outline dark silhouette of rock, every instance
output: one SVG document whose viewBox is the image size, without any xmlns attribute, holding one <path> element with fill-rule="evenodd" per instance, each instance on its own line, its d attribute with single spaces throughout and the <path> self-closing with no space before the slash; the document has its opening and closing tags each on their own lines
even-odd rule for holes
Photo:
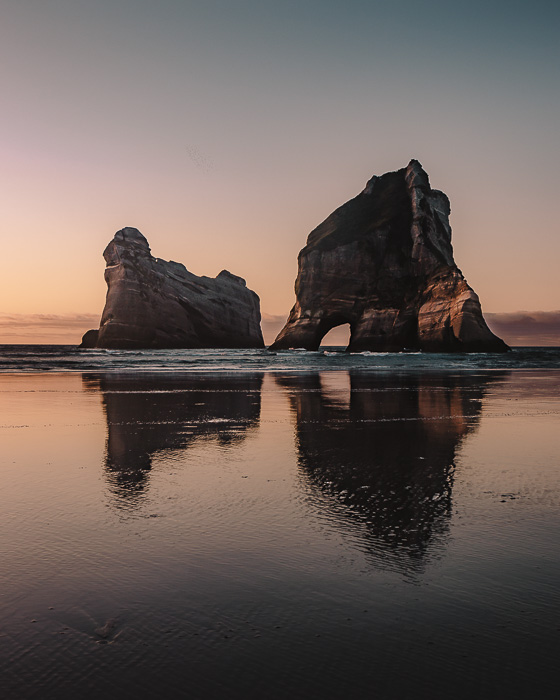
<svg viewBox="0 0 560 700">
<path fill-rule="evenodd" d="M 87 331 L 83 336 L 80 346 L 82 348 L 95 348 L 97 344 L 99 335 L 99 330 L 95 329 Z"/>
<path fill-rule="evenodd" d="M 152 257 L 146 238 L 137 229 L 126 227 L 116 233 L 104 252 L 106 263 L 105 277 L 108 287 L 107 296 L 99 331 L 88 331 L 83 337 L 81 347 L 133 349 L 150 348 L 258 348 L 264 346 L 260 324 L 259 296 L 247 288 L 244 280 L 223 269 L 216 278 L 195 276 L 181 264 Z"/>
<path fill-rule="evenodd" d="M 201 441 L 216 440 L 223 450 L 237 447 L 259 426 L 260 418 L 262 374 L 246 373 L 236 376 L 145 374 L 109 373 L 83 374 L 83 384 L 87 390 L 101 395 L 107 426 L 107 437 L 105 459 L 105 476 L 118 506 L 137 507 L 148 487 L 154 456 L 179 455 Z"/>
<path fill-rule="evenodd" d="M 333 327 L 349 322 L 351 333 L 348 351 L 399 351 L 408 349 L 436 352 L 505 352 L 508 346 L 490 331 L 483 317 L 478 297 L 468 285 L 453 259 L 449 221 L 450 205 L 446 194 L 430 188 L 428 176 L 418 161 L 412 160 L 406 168 L 371 178 L 363 192 L 339 208 L 309 234 L 307 244 L 299 254 L 299 270 L 295 285 L 296 301 L 285 326 L 270 349 L 304 348 L 310 350 L 317 349 L 324 335 Z"/>
<path fill-rule="evenodd" d="M 452 497 L 456 456 L 464 438 L 478 429 L 485 397 L 491 386 L 504 380 L 509 373 L 491 373 L 484 375 L 437 373 L 389 373 L 337 372 L 294 375 L 275 375 L 275 381 L 287 391 L 294 417 L 299 466 L 309 489 L 310 500 L 321 513 L 326 513 L 352 526 L 356 525 L 377 565 L 402 568 L 410 572 L 423 568 L 423 559 L 435 547 L 436 552 L 446 536 L 453 510 Z"/>
</svg>

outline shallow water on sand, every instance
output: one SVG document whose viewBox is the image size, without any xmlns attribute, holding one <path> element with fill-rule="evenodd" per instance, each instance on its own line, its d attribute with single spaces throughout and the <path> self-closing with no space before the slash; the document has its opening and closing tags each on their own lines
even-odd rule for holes
<svg viewBox="0 0 560 700">
<path fill-rule="evenodd" d="M 6 698 L 172 697 L 207 698 L 553 698 L 557 692 L 556 660 L 560 651 L 559 607 L 560 479 L 558 440 L 560 421 L 560 371 L 366 372 L 354 370 L 147 374 L 127 373 L 6 374 L 0 377 L 0 546 L 2 553 L 0 600 L 0 686 Z"/>
</svg>

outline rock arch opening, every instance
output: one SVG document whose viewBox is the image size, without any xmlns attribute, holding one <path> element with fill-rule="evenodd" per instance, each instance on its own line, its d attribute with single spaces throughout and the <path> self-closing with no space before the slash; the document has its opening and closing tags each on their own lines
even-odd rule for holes
<svg viewBox="0 0 560 700">
<path fill-rule="evenodd" d="M 343 322 L 334 326 L 327 330 L 320 341 L 320 346 L 323 347 L 327 346 L 336 347 L 341 347 L 345 349 L 349 346 L 351 334 L 351 325 L 347 322 Z"/>
</svg>

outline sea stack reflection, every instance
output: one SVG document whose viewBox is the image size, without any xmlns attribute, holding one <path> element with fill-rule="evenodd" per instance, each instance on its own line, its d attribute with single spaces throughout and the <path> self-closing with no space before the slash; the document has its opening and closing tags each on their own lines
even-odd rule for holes
<svg viewBox="0 0 560 700">
<path fill-rule="evenodd" d="M 134 507 L 139 504 L 148 485 L 154 456 L 187 449 L 200 440 L 216 440 L 222 448 L 233 447 L 243 441 L 249 432 L 258 427 L 260 416 L 262 375 L 247 374 L 239 377 L 152 375 L 137 376 L 106 373 L 99 375 L 84 375 L 84 386 L 101 394 L 107 425 L 107 436 L 105 462 L 105 475 L 118 507 Z"/>
<path fill-rule="evenodd" d="M 299 465 L 310 492 L 310 502 L 316 504 L 317 511 L 344 522 L 365 541 L 368 551 L 374 555 L 376 563 L 409 571 L 421 567 L 426 556 L 445 535 L 452 512 L 452 496 L 456 453 L 464 437 L 477 428 L 486 387 L 502 379 L 505 373 L 480 376 L 439 374 L 421 375 L 396 375 L 337 372 L 277 378 L 277 382 L 288 392 L 295 420 Z M 340 388 L 344 379 L 349 389 Z"/>
</svg>

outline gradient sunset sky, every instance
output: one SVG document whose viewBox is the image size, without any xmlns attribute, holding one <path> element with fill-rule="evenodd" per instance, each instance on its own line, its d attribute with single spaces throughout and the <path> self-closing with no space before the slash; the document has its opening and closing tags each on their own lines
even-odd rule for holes
<svg viewBox="0 0 560 700">
<path fill-rule="evenodd" d="M 285 316 L 293 303 L 298 254 L 309 232 L 334 209 L 360 191 L 371 175 L 404 167 L 412 157 L 419 160 L 430 175 L 431 184 L 450 196 L 455 259 L 488 312 L 560 309 L 560 235 L 556 211 L 559 153 L 560 4 L 551 2 L 454 1 L 269 0 L 2 0 L 0 7 L 0 51 L 2 146 L 0 229 L 2 236 L 2 273 L 0 277 L 0 342 L 18 342 L 18 324 L 44 314 L 64 318 L 74 324 L 66 342 L 76 341 L 102 311 L 105 294 L 103 250 L 117 229 L 135 226 L 147 237 L 155 256 L 180 261 L 194 274 L 214 276 L 224 268 L 244 277 L 261 298 L 262 312 Z"/>
</svg>

